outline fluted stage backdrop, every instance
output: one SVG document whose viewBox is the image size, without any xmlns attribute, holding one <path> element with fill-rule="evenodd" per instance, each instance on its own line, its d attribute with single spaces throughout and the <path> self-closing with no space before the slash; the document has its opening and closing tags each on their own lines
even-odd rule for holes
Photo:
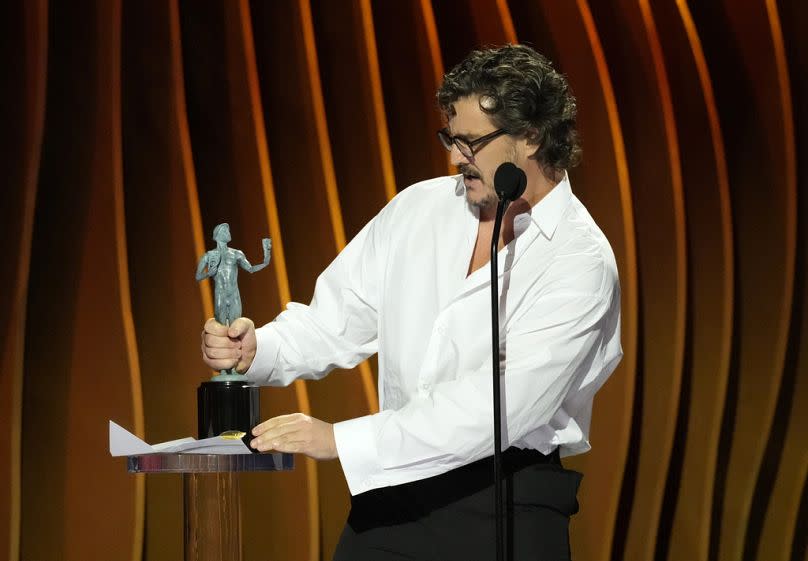
<svg viewBox="0 0 808 561">
<path fill-rule="evenodd" d="M 808 3 L 800 0 L 15 0 L 0 7 L 4 85 L 0 91 L 2 197 L 0 201 L 0 559 L 34 561 L 174 561 L 182 558 L 182 497 L 180 476 L 131 476 L 107 451 L 107 419 L 113 419 L 153 443 L 196 432 L 195 387 L 210 375 L 200 360 L 199 331 L 212 310 L 210 285 L 193 281 L 194 268 L 217 222 L 230 221 L 234 244 L 258 261 L 261 237 L 273 237 L 273 263 L 264 273 L 240 279 L 246 312 L 260 324 L 273 318 L 290 300 L 309 302 L 317 274 L 397 191 L 418 180 L 452 172 L 433 132 L 442 126 L 433 95 L 445 72 L 476 46 L 523 42 L 548 55 L 567 76 L 577 97 L 585 160 L 571 174 L 573 187 L 612 241 L 622 279 L 624 360 L 595 400 L 591 452 L 566 461 L 585 475 L 572 528 L 574 559 L 585 561 L 805 561 L 808 530 L 808 242 Z M 241 477 L 244 560 L 329 560 L 348 512 L 349 496 L 338 462 L 317 463 L 299 458 L 294 472 Z M 374 362 L 335 372 L 324 381 L 262 391 L 262 416 L 302 411 L 332 422 L 378 411 Z"/>
</svg>

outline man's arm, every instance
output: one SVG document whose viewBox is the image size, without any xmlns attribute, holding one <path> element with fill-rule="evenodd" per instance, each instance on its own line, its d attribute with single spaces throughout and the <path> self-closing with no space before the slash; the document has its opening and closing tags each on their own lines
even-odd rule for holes
<svg viewBox="0 0 808 561">
<path fill-rule="evenodd" d="M 201 348 L 203 361 L 216 371 L 234 368 L 260 385 L 288 386 L 297 378 L 316 379 L 324 376 L 335 367 L 351 368 L 375 352 L 377 325 L 376 306 L 384 249 L 382 241 L 389 239 L 382 233 L 394 203 L 390 203 L 361 230 L 318 278 L 313 299 L 309 306 L 291 302 L 274 321 L 256 330 L 249 318 L 239 318 L 228 327 L 210 318 L 203 329 Z M 263 244 L 268 254 L 271 244 L 267 238 Z"/>
<path fill-rule="evenodd" d="M 377 351 L 378 305 L 388 238 L 387 228 L 395 203 L 395 198 L 355 236 L 318 278 L 311 303 L 307 305 L 291 302 L 274 321 L 256 330 L 257 352 L 254 361 L 246 373 L 251 380 L 262 385 L 288 385 L 296 379 L 319 379 L 335 368 L 351 368 Z"/>
</svg>

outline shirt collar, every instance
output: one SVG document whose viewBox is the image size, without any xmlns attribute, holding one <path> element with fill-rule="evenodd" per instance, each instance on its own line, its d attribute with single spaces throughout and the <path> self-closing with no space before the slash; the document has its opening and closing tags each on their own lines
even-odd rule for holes
<svg viewBox="0 0 808 561">
<path fill-rule="evenodd" d="M 537 204 L 533 206 L 529 212 L 517 216 L 514 220 L 515 224 L 520 221 L 520 217 L 529 214 L 533 221 L 539 228 L 544 236 L 548 239 L 552 239 L 556 229 L 572 197 L 571 185 L 566 171 L 565 170 L 563 179 L 540 200 Z"/>
<path fill-rule="evenodd" d="M 514 219 L 514 227 L 517 238 L 527 228 L 531 219 L 536 225 L 547 239 L 552 239 L 556 229 L 572 197 L 571 185 L 566 170 L 563 179 L 552 189 L 535 205 L 527 212 L 517 215 Z M 465 188 L 462 175 L 457 175 L 456 180 L 455 194 L 460 197 L 465 197 Z M 479 211 L 466 204 L 466 208 L 475 219 L 479 218 Z"/>
</svg>

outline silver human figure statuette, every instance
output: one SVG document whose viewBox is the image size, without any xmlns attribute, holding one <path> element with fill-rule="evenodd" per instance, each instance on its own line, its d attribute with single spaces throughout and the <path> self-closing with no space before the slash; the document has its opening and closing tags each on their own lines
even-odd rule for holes
<svg viewBox="0 0 808 561">
<path fill-rule="evenodd" d="M 214 284 L 214 295 L 215 317 L 216 321 L 224 325 L 229 325 L 236 319 L 242 316 L 242 304 L 238 287 L 238 271 L 239 267 L 250 273 L 258 272 L 270 263 L 271 241 L 268 237 L 261 240 L 264 252 L 262 264 L 251 265 L 242 251 L 226 246 L 231 240 L 230 229 L 228 223 L 223 223 L 216 226 L 213 231 L 213 238 L 217 244 L 216 248 L 208 251 L 200 258 L 196 272 L 196 280 L 200 281 L 206 278 L 213 278 Z M 243 375 L 232 370 L 223 370 L 213 379 L 224 381 L 231 379 L 243 379 Z"/>
</svg>

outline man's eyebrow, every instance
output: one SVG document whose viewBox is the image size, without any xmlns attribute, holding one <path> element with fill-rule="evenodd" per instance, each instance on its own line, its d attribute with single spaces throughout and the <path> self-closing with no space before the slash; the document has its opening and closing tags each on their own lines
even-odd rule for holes
<svg viewBox="0 0 808 561">
<path fill-rule="evenodd" d="M 472 140 L 480 137 L 484 135 L 480 134 L 475 134 L 467 132 L 454 134 L 450 132 L 454 138 L 457 138 L 466 141 Z"/>
</svg>

